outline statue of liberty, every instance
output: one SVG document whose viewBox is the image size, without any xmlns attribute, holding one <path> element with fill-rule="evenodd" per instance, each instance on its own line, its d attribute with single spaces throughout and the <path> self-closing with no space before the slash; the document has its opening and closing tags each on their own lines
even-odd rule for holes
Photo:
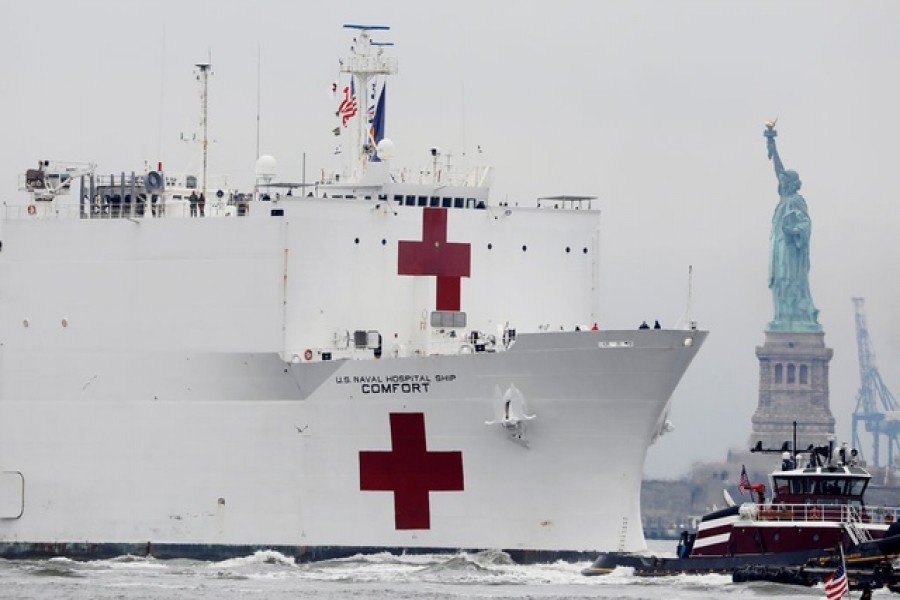
<svg viewBox="0 0 900 600">
<path fill-rule="evenodd" d="M 769 286 L 773 293 L 774 319 L 768 325 L 768 331 L 799 332 L 821 332 L 822 328 L 817 321 L 818 310 L 814 307 L 809 288 L 808 276 L 810 267 L 809 249 L 811 222 L 805 200 L 798 192 L 802 184 L 796 171 L 784 169 L 775 144 L 775 120 L 766 124 L 764 135 L 767 140 L 768 157 L 773 161 L 778 184 L 779 202 L 774 212 L 770 237 L 770 253 Z"/>
</svg>

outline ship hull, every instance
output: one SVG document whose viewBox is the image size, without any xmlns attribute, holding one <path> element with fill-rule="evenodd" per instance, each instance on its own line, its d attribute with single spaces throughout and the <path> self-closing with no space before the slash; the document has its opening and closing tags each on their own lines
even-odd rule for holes
<svg viewBox="0 0 900 600">
<path fill-rule="evenodd" d="M 55 383 L 66 389 L 82 376 L 77 393 L 49 393 L 45 378 L 41 398 L 8 394 L 0 406 L 0 480 L 0 555 L 110 553 L 151 548 L 154 554 L 221 556 L 261 547 L 288 549 L 296 556 L 327 557 L 368 550 L 505 549 L 523 557 L 576 556 L 609 547 L 643 548 L 639 503 L 640 474 L 646 448 L 657 431 L 670 394 L 695 351 L 685 340 L 703 341 L 701 331 L 526 334 L 508 352 L 368 361 L 341 360 L 306 364 L 283 363 L 276 355 L 137 353 L 54 356 L 69 366 L 57 369 Z M 513 386 L 527 399 L 531 419 L 513 431 L 493 421 L 504 390 Z M 436 469 L 449 471 L 450 484 L 438 481 L 410 491 L 405 480 L 418 478 L 432 456 L 453 457 L 458 464 Z M 395 454 L 400 464 L 395 484 L 366 484 L 367 457 L 391 461 Z M 47 375 L 38 361 L 22 360 L 20 372 L 5 377 L 6 388 L 24 390 Z M 413 440 L 404 452 L 422 455 L 424 463 L 402 462 L 403 435 Z M 627 339 L 634 345 L 610 348 L 607 341 Z M 636 382 L 628 365 L 642 369 L 646 375 Z"/>
</svg>

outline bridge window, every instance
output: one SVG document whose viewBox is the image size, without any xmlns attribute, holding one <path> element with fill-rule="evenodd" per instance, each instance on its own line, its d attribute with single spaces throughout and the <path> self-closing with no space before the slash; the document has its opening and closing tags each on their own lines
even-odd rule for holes
<svg viewBox="0 0 900 600">
<path fill-rule="evenodd" d="M 424 196 L 419 196 L 418 199 L 418 206 L 422 207 L 427 206 L 428 201 L 428 197 Z"/>
<path fill-rule="evenodd" d="M 808 384 L 808 365 L 801 365 L 799 371 L 799 382 L 802 386 Z"/>
<path fill-rule="evenodd" d="M 451 208 L 452 204 L 452 199 L 448 197 L 444 197 L 446 198 L 442 198 L 442 207 L 447 208 Z"/>
<path fill-rule="evenodd" d="M 775 365 L 774 372 L 775 384 L 781 384 L 783 380 L 783 365 L 779 363 Z"/>
<path fill-rule="evenodd" d="M 440 197 L 431 197 L 430 200 L 430 207 L 439 207 L 440 205 Z"/>
<path fill-rule="evenodd" d="M 842 479 L 825 479 L 821 481 L 822 485 L 821 493 L 829 495 L 846 495 L 846 480 Z"/>
<path fill-rule="evenodd" d="M 410 206 L 415 206 L 416 202 L 416 200 L 415 196 L 409 195 L 408 194 L 405 198 L 405 205 Z"/>
<path fill-rule="evenodd" d="M 454 208 L 463 208 L 464 206 L 464 199 L 460 197 L 458 197 L 453 199 L 454 204 Z"/>
<path fill-rule="evenodd" d="M 394 197 L 393 198 L 396 203 L 401 204 L 403 203 L 403 199 L 404 199 L 403 195 L 394 195 Z"/>
</svg>

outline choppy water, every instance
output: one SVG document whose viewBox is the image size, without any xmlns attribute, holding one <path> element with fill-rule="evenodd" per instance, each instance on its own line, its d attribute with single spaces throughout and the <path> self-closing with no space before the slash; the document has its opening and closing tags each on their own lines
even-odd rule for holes
<svg viewBox="0 0 900 600">
<path fill-rule="evenodd" d="M 268 600 L 316 598 L 325 600 L 351 598 L 355 600 L 425 598 L 432 600 L 474 598 L 494 600 L 527 598 L 546 600 L 578 598 L 669 600 L 678 599 L 735 599 L 778 598 L 784 600 L 824 598 L 823 588 L 804 588 L 767 583 L 733 584 L 729 577 L 719 575 L 637 578 L 625 570 L 601 577 L 583 577 L 579 571 L 587 565 L 562 563 L 524 566 L 513 564 L 505 554 L 490 552 L 474 554 L 407 556 L 367 555 L 310 564 L 295 564 L 293 560 L 274 552 L 259 552 L 252 556 L 218 562 L 127 557 L 104 561 L 80 562 L 63 559 L 0 562 L 0 598 L 79 600 L 263 599 Z M 886 590 L 878 590 L 875 599 L 894 596 Z"/>
<path fill-rule="evenodd" d="M 495 600 L 518 598 L 549 600 L 568 598 L 618 598 L 655 600 L 715 598 L 747 599 L 774 598 L 785 600 L 824 598 L 823 588 L 804 588 L 768 583 L 733 584 L 730 577 L 717 575 L 641 578 L 624 571 L 601 577 L 584 577 L 579 571 L 588 564 L 515 565 L 502 553 L 410 556 L 368 555 L 309 564 L 295 564 L 293 560 L 274 552 L 260 552 L 252 556 L 219 562 L 123 557 L 112 560 L 77 562 L 66 559 L 31 561 L 0 561 L 0 598 L 79 600 L 99 600 L 262 599 L 269 600 L 314 598 L 326 600 L 350 597 L 355 600 L 416 598 L 441 599 L 480 598 Z M 879 590 L 874 597 L 892 597 L 888 590 Z"/>
</svg>

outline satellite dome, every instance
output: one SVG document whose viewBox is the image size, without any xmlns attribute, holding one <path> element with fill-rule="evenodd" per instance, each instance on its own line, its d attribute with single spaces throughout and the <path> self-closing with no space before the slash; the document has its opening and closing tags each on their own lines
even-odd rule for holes
<svg viewBox="0 0 900 600">
<path fill-rule="evenodd" d="M 384 160 L 391 160 L 395 155 L 395 146 L 392 140 L 388 138 L 383 138 L 377 145 L 377 149 L 378 157 Z"/>
<path fill-rule="evenodd" d="M 274 157 L 270 155 L 263 155 L 258 158 L 255 169 L 256 175 L 259 178 L 271 179 L 275 177 L 277 173 L 277 163 Z"/>
</svg>

